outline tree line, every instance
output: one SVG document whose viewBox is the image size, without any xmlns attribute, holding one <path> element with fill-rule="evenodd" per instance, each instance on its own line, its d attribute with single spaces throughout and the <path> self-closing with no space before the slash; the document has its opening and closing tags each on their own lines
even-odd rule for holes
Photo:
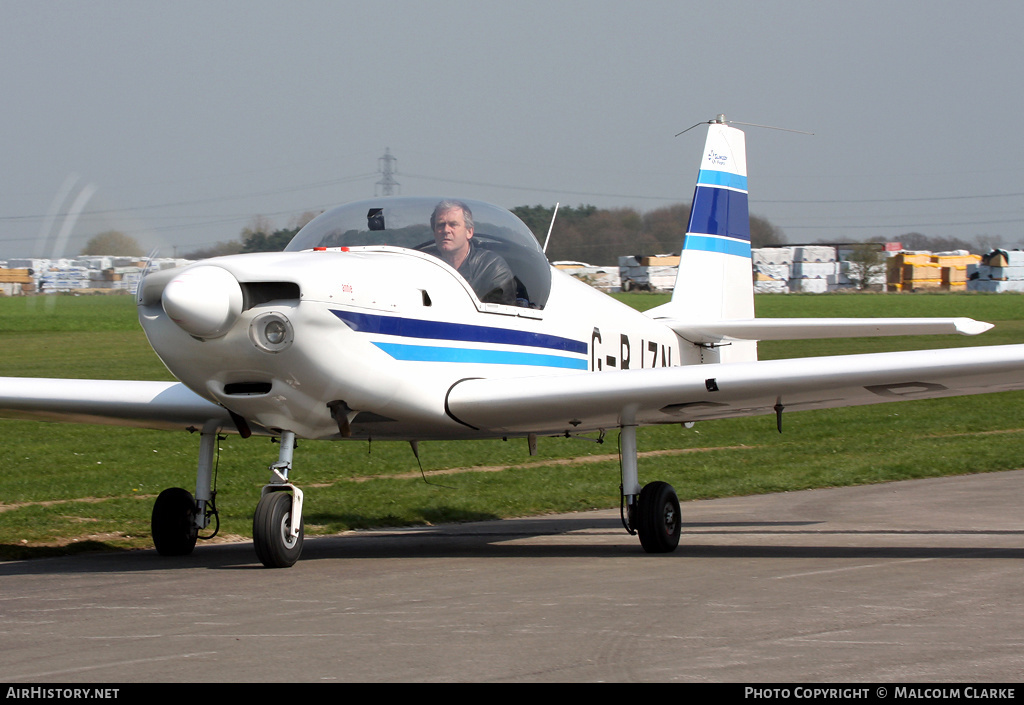
<svg viewBox="0 0 1024 705">
<path fill-rule="evenodd" d="M 510 210 L 526 223 L 542 244 L 550 226 L 551 234 L 546 255 L 552 261 L 581 261 L 597 265 L 615 265 L 621 255 L 678 254 L 681 250 L 690 215 L 690 205 L 676 204 L 641 213 L 631 208 L 601 209 L 588 205 L 573 208 L 559 207 L 552 228 L 551 223 L 555 208 L 544 206 L 520 206 Z M 751 215 L 750 220 L 752 248 L 784 244 L 786 239 L 782 231 L 763 218 Z"/>
</svg>

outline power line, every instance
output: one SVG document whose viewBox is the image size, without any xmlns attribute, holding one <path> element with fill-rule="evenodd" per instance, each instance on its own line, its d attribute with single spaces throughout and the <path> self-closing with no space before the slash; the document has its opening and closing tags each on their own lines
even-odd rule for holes
<svg viewBox="0 0 1024 705">
<path fill-rule="evenodd" d="M 366 179 L 374 176 L 377 172 L 373 172 L 324 181 L 304 185 L 253 193 L 176 202 L 119 208 L 85 211 L 82 216 L 112 215 L 158 209 L 219 203 L 237 200 L 305 191 Z M 17 216 L 0 216 L 0 222 L 20 222 L 38 220 L 51 216 L 45 215 L 21 215 Z M 68 214 L 58 213 L 57 218 Z"/>
<path fill-rule="evenodd" d="M 786 204 L 847 204 L 870 203 L 893 203 L 916 202 L 933 202 L 998 198 L 1023 197 L 1024 193 L 1016 193 L 972 195 L 934 197 L 900 198 L 868 199 L 819 199 L 797 200 L 774 200 L 756 199 L 757 202 L 763 203 Z"/>
</svg>

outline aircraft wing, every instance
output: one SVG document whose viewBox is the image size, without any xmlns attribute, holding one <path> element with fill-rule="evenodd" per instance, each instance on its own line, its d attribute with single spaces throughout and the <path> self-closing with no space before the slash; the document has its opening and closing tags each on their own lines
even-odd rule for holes
<svg viewBox="0 0 1024 705">
<path fill-rule="evenodd" d="M 818 338 L 873 337 L 913 335 L 945 335 L 949 334 L 976 335 L 991 329 L 993 325 L 968 318 L 768 318 L 715 320 L 706 322 L 655 317 L 687 341 L 698 343 L 716 343 L 733 340 L 798 340 Z"/>
<path fill-rule="evenodd" d="M 451 417 L 473 428 L 510 433 L 561 433 L 614 427 L 624 424 L 672 423 L 777 413 L 780 407 L 786 411 L 806 410 L 1024 389 L 1024 345 L 999 346 L 865 354 L 569 374 L 548 377 L 464 380 L 451 387 L 445 405 Z"/>
<path fill-rule="evenodd" d="M 200 397 L 180 383 L 173 382 L 33 378 L 0 377 L 0 418 L 32 418 L 41 420 L 119 425 L 146 428 L 180 430 L 193 426 L 200 429 L 210 420 L 227 430 L 233 430 L 235 426 L 227 410 Z"/>
</svg>

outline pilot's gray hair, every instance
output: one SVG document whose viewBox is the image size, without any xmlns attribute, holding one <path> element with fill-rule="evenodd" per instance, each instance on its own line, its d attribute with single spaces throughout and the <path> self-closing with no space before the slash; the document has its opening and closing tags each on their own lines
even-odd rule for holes
<svg viewBox="0 0 1024 705">
<path fill-rule="evenodd" d="M 462 210 L 464 215 L 465 224 L 468 229 L 474 229 L 473 215 L 470 209 L 465 203 L 455 200 L 441 200 L 435 207 L 430 219 L 431 229 L 434 229 L 437 216 L 438 215 L 454 208 L 458 208 Z"/>
</svg>

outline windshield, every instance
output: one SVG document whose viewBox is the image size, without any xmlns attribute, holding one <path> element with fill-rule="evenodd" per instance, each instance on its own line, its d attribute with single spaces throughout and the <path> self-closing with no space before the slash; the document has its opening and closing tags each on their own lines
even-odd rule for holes
<svg viewBox="0 0 1024 705">
<path fill-rule="evenodd" d="M 310 222 L 297 233 L 284 251 L 299 251 L 322 247 L 353 247 L 383 245 L 407 248 L 437 254 L 431 220 L 435 207 L 443 200 L 438 198 L 411 198 L 391 196 L 344 205 L 325 212 Z M 482 202 L 461 200 L 470 210 L 474 228 L 472 239 L 473 247 L 504 259 L 515 278 L 514 305 L 543 309 L 550 289 L 550 266 L 535 236 L 524 223 L 507 210 Z"/>
</svg>

